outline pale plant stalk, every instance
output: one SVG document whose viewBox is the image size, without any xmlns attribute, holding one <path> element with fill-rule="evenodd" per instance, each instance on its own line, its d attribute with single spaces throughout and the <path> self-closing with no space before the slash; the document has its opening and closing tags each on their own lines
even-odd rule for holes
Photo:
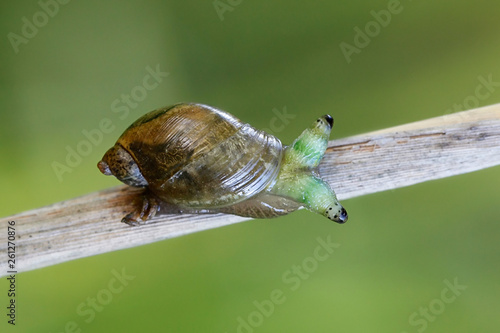
<svg viewBox="0 0 500 333">
<path fill-rule="evenodd" d="M 500 164 L 500 103 L 491 106 L 438 117 L 356 136 L 330 141 L 325 157 L 320 166 L 320 172 L 336 191 L 340 201 L 363 195 L 406 186 L 483 169 Z M 141 245 L 200 231 L 220 227 L 247 220 L 241 217 L 223 214 L 187 215 L 163 215 L 140 227 L 132 227 L 120 222 L 121 218 L 133 209 L 133 202 L 139 190 L 124 185 L 93 193 L 49 206 L 28 211 L 0 220 L 0 244 L 3 253 L 7 253 L 7 221 L 15 221 L 17 236 L 16 242 L 17 272 L 23 272 L 97 254 Z M 0 257 L 0 267 L 7 267 L 7 255 Z M 355 209 L 350 209 L 351 220 L 355 220 Z M 332 223 L 332 228 L 342 227 L 328 221 L 324 223 Z M 0 274 L 6 274 L 5 268 Z"/>
</svg>

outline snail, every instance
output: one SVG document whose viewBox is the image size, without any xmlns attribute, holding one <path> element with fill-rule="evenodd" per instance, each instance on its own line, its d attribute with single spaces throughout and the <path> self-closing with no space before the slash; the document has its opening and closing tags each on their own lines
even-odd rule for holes
<svg viewBox="0 0 500 333">
<path fill-rule="evenodd" d="M 206 105 L 190 103 L 183 103 L 155 110 L 142 116 L 123 132 L 114 146 L 107 151 L 97 166 L 104 175 L 112 175 L 122 182 L 131 186 L 145 188 L 142 206 L 124 217 L 121 221 L 131 225 L 138 225 L 154 217 L 164 205 L 175 207 L 179 213 L 225 213 L 254 218 L 269 218 L 284 215 L 303 207 L 341 224 L 347 221 L 347 212 L 338 201 L 334 192 L 326 181 L 321 178 L 317 170 L 320 162 L 324 155 L 333 123 L 333 119 L 329 114 L 319 118 L 290 145 L 286 147 L 274 136 L 258 130 L 227 113 Z"/>
</svg>

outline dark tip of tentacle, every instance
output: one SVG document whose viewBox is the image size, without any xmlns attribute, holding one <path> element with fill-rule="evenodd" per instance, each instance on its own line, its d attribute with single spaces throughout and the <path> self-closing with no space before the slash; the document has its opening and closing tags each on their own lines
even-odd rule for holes
<svg viewBox="0 0 500 333">
<path fill-rule="evenodd" d="M 333 119 L 330 115 L 325 115 L 324 117 L 327 122 L 329 123 L 330 127 L 333 127 L 334 120 Z"/>
</svg>

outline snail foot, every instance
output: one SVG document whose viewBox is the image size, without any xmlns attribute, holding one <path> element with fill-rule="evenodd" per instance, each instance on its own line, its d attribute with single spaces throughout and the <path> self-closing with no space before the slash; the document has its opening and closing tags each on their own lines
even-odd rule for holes
<svg viewBox="0 0 500 333">
<path fill-rule="evenodd" d="M 159 211 L 160 207 L 159 203 L 156 198 L 147 195 L 143 195 L 142 206 L 138 209 L 126 215 L 121 221 L 122 222 L 127 224 L 131 226 L 136 226 L 145 224 L 149 220 L 155 217 L 156 213 Z"/>
</svg>

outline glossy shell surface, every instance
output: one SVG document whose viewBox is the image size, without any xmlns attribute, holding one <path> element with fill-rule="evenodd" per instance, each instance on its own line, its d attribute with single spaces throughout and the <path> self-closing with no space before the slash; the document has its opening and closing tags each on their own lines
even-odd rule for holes
<svg viewBox="0 0 500 333">
<path fill-rule="evenodd" d="M 129 127 L 116 142 L 128 152 L 137 164 L 151 191 L 162 200 L 182 206 L 197 207 L 222 207 L 238 203 L 255 195 L 273 185 L 278 175 L 282 158 L 282 144 L 277 138 L 254 128 L 229 114 L 208 106 L 197 104 L 180 104 L 152 111 L 140 118 Z"/>
</svg>

